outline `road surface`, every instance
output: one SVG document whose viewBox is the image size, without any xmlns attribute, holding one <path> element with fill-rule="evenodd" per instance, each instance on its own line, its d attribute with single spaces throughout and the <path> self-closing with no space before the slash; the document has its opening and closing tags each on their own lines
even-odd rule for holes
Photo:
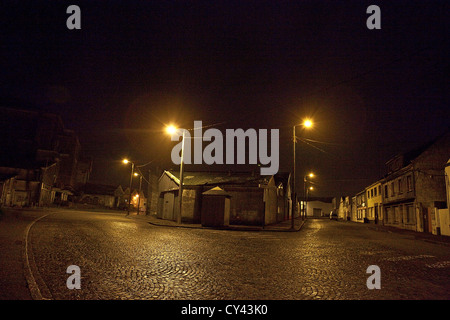
<svg viewBox="0 0 450 320">
<path fill-rule="evenodd" d="M 419 240 L 410 235 L 377 231 L 362 224 L 316 219 L 307 220 L 300 232 L 237 231 L 154 226 L 143 220 L 112 212 L 92 212 L 56 209 L 43 211 L 24 211 L 12 222 L 7 219 L 0 224 L 18 225 L 15 238 L 9 240 L 15 250 L 27 248 L 27 255 L 23 255 L 25 270 L 17 270 L 19 255 L 11 255 L 5 246 L 2 247 L 2 275 L 3 290 L 1 298 L 28 299 L 20 289 L 24 273 L 33 298 L 63 300 L 82 299 L 108 300 L 113 299 L 166 299 L 261 300 L 363 299 L 450 299 L 450 246 Z M 68 266 L 78 266 L 80 271 L 80 289 L 68 289 L 67 280 L 73 275 L 67 272 Z M 378 265 L 380 289 L 369 289 L 366 282 L 372 273 L 367 273 L 367 267 Z M 3 244 L 7 235 L 3 234 Z"/>
</svg>

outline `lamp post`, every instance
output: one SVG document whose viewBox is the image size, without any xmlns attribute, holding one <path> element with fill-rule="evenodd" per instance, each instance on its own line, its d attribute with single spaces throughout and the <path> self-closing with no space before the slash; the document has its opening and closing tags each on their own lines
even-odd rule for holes
<svg viewBox="0 0 450 320">
<path fill-rule="evenodd" d="M 124 159 L 123 162 L 125 164 L 131 163 L 131 172 L 130 176 L 129 191 L 130 189 L 129 196 L 127 210 L 127 215 L 131 214 L 130 213 L 131 197 L 131 195 L 132 181 L 134 173 L 134 167 L 135 167 L 134 163 L 128 160 L 129 159 Z"/>
<path fill-rule="evenodd" d="M 140 203 L 141 196 L 142 184 L 142 174 L 139 174 L 135 172 L 134 175 L 135 176 L 139 176 L 139 189 L 138 194 L 137 198 L 138 196 L 137 211 L 137 215 L 139 215 Z"/>
<path fill-rule="evenodd" d="M 177 223 L 179 224 L 181 223 L 181 219 L 183 191 L 183 174 L 184 166 L 183 168 L 184 161 L 184 157 L 185 137 L 185 130 L 183 129 L 182 139 L 181 158 L 180 162 L 180 166 L 179 191 L 179 208 L 177 216 Z M 177 131 L 177 128 L 173 126 L 169 126 L 166 128 L 166 132 L 172 135 L 173 134 Z"/>
<path fill-rule="evenodd" d="M 313 178 L 315 174 L 311 173 L 309 174 L 304 176 L 304 203 L 303 207 L 304 209 L 304 213 L 302 217 L 303 219 L 307 217 L 307 208 L 308 194 L 309 190 L 313 190 L 313 187 L 311 186 L 308 188 L 307 184 L 308 180 L 308 178 Z"/>
<path fill-rule="evenodd" d="M 292 189 L 292 193 L 291 197 L 293 202 L 292 206 L 291 223 L 291 229 L 294 229 L 295 225 L 294 219 L 294 215 L 297 201 L 296 200 L 296 127 L 301 126 L 302 126 L 307 129 L 312 128 L 313 124 L 312 120 L 308 119 L 305 119 L 302 124 L 294 125 L 293 128 L 293 176 Z"/>
</svg>

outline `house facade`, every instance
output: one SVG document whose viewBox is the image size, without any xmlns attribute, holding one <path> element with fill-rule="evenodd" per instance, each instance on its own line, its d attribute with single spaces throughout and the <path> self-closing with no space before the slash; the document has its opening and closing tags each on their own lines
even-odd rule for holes
<svg viewBox="0 0 450 320">
<path fill-rule="evenodd" d="M 310 197 L 307 202 L 306 207 L 306 216 L 311 218 L 328 217 L 332 209 L 333 209 L 332 198 L 314 197 Z"/>
<path fill-rule="evenodd" d="M 447 208 L 437 209 L 436 216 L 436 234 L 447 235 L 445 236 L 450 236 L 450 212 L 449 208 L 450 204 L 450 158 L 446 164 L 444 172 L 446 190 Z"/>
<path fill-rule="evenodd" d="M 384 211 L 384 224 L 400 228 L 429 233 L 433 232 L 433 227 L 436 223 L 436 210 L 444 207 L 447 200 L 445 189 L 445 180 L 443 173 L 450 151 L 450 134 L 447 133 L 431 142 L 411 152 L 399 155 L 393 158 L 386 163 L 388 173 L 383 180 L 382 187 L 382 192 Z"/>
<path fill-rule="evenodd" d="M 367 222 L 372 223 L 378 224 L 382 224 L 383 218 L 383 210 L 382 185 L 382 181 L 378 181 L 368 186 L 365 190 L 366 192 L 367 207 L 366 214 Z"/>
<path fill-rule="evenodd" d="M 356 220 L 354 221 L 362 223 L 366 222 L 367 203 L 366 200 L 366 193 L 365 188 L 364 190 L 356 194 Z"/>
<path fill-rule="evenodd" d="M 351 205 L 350 212 L 350 220 L 353 221 L 357 221 L 357 211 L 356 200 L 356 196 L 352 196 L 350 200 L 350 207 Z"/>
</svg>

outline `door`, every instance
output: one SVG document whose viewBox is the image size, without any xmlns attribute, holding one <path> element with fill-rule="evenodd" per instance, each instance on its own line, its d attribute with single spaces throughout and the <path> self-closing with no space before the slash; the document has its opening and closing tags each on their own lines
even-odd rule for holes
<svg viewBox="0 0 450 320">
<path fill-rule="evenodd" d="M 432 232 L 432 228 L 431 213 L 432 209 L 430 208 L 424 208 L 423 213 L 424 211 L 424 232 L 426 233 L 430 233 Z"/>
<path fill-rule="evenodd" d="M 375 224 L 378 224 L 378 205 L 375 205 L 374 208 Z"/>
<path fill-rule="evenodd" d="M 173 209 L 174 207 L 174 195 L 172 192 L 168 192 L 164 194 L 163 211 L 163 219 L 172 220 L 174 219 Z"/>
<path fill-rule="evenodd" d="M 313 216 L 316 217 L 320 217 L 322 213 L 322 209 L 320 208 L 313 208 Z"/>
</svg>

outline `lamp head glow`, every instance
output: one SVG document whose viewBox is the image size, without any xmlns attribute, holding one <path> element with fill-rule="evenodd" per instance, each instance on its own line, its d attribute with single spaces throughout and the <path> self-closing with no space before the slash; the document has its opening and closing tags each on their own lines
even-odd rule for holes
<svg viewBox="0 0 450 320">
<path fill-rule="evenodd" d="M 314 125 L 313 124 L 312 120 L 308 119 L 305 119 L 303 123 L 303 126 L 306 128 L 310 128 Z"/>
<path fill-rule="evenodd" d="M 125 164 L 128 164 L 129 162 L 129 160 L 127 159 L 123 159 L 123 161 L 121 161 Z"/>
<path fill-rule="evenodd" d="M 171 135 L 175 134 L 177 130 L 177 128 L 175 126 L 171 125 L 170 125 L 166 127 L 166 132 Z"/>
</svg>

